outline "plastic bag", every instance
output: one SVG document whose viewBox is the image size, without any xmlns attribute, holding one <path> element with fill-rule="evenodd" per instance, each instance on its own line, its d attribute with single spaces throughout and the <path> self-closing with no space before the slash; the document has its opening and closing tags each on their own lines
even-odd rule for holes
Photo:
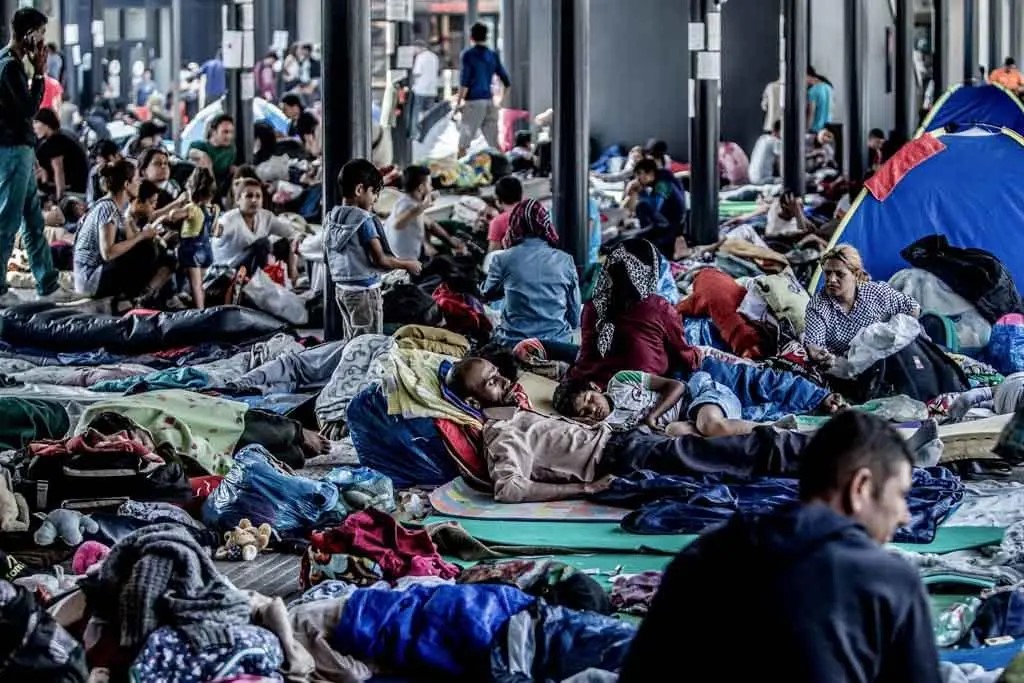
<svg viewBox="0 0 1024 683">
<path fill-rule="evenodd" d="M 297 476 L 271 456 L 263 447 L 254 445 L 244 448 L 234 456 L 234 463 L 222 482 L 205 501 L 202 508 L 202 521 L 213 529 L 231 530 L 245 517 L 257 526 L 267 522 L 278 533 L 311 529 L 319 524 L 335 521 L 332 514 L 338 506 L 340 494 L 335 484 Z"/>
<path fill-rule="evenodd" d="M 308 313 L 303 299 L 299 296 L 275 283 L 264 271 L 260 270 L 253 274 L 249 281 L 243 288 L 244 293 L 256 307 L 297 326 L 305 325 L 308 320 Z"/>
<path fill-rule="evenodd" d="M 346 509 L 350 512 L 371 508 L 390 513 L 396 509 L 394 489 L 391 479 L 377 471 L 366 467 L 340 467 L 332 470 L 325 476 L 324 480 L 335 484 L 341 493 L 341 499 Z"/>
<path fill-rule="evenodd" d="M 997 371 L 1005 375 L 1024 371 L 1024 324 L 1021 323 L 1019 315 L 1010 315 L 1002 317 L 993 327 L 986 353 L 988 361 Z"/>
<path fill-rule="evenodd" d="M 922 329 L 917 319 L 903 314 L 897 314 L 887 322 L 874 323 L 858 332 L 851 343 L 846 357 L 837 359 L 836 365 L 831 373 L 837 377 L 856 378 L 876 363 L 902 350 L 921 335 Z"/>
</svg>

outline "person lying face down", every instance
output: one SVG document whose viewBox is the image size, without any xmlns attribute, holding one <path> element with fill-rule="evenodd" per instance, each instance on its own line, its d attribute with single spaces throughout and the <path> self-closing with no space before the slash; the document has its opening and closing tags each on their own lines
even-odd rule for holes
<svg viewBox="0 0 1024 683">
<path fill-rule="evenodd" d="M 936 683 L 941 680 L 928 600 L 915 567 L 878 546 L 891 540 L 896 529 L 910 520 L 906 498 L 911 486 L 912 455 L 900 435 L 880 418 L 848 410 L 824 425 L 802 455 L 799 476 L 800 503 L 766 514 L 736 513 L 723 526 L 710 530 L 681 552 L 668 567 L 647 616 L 633 640 L 620 672 L 620 683 L 659 681 L 681 661 L 687 661 L 687 677 L 695 681 L 721 678 L 722 662 L 704 655 L 721 647 L 721 634 L 735 628 L 737 613 L 758 624 L 759 637 L 751 639 L 742 657 L 727 664 L 729 680 L 784 680 L 790 683 L 833 681 Z M 703 616 L 699 619 L 679 619 L 680 611 Z M 713 586 L 730 586 L 726 591 L 708 590 Z"/>
</svg>

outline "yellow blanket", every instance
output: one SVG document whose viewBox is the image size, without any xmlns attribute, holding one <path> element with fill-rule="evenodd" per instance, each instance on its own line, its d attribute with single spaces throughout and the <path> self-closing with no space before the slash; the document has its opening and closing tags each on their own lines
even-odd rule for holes
<svg viewBox="0 0 1024 683">
<path fill-rule="evenodd" d="M 387 395 L 389 414 L 412 418 L 427 417 L 437 419 L 448 419 L 461 425 L 482 427 L 481 422 L 445 399 L 442 394 L 438 372 L 442 362 L 446 360 L 456 360 L 448 356 L 412 349 L 394 348 L 383 361 L 385 379 L 383 385 Z"/>
</svg>

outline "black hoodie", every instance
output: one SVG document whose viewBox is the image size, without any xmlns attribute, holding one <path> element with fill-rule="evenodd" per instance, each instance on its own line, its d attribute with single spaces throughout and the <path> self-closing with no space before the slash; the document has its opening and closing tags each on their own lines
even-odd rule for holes
<svg viewBox="0 0 1024 683">
<path fill-rule="evenodd" d="M 937 683 L 940 679 L 928 600 L 915 568 L 879 547 L 859 524 L 819 504 L 808 504 L 756 519 L 737 514 L 724 526 L 701 537 L 670 563 L 649 613 L 638 632 L 621 673 L 619 683 L 645 683 L 653 681 L 785 681 L 789 683 Z"/>
</svg>

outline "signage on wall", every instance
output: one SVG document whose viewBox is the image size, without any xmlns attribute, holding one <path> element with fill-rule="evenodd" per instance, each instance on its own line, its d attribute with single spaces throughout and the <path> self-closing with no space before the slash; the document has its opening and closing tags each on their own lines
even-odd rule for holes
<svg viewBox="0 0 1024 683">
<path fill-rule="evenodd" d="M 413 22 L 414 16 L 414 0 L 386 0 L 385 11 L 385 20 L 390 21 Z"/>
</svg>

